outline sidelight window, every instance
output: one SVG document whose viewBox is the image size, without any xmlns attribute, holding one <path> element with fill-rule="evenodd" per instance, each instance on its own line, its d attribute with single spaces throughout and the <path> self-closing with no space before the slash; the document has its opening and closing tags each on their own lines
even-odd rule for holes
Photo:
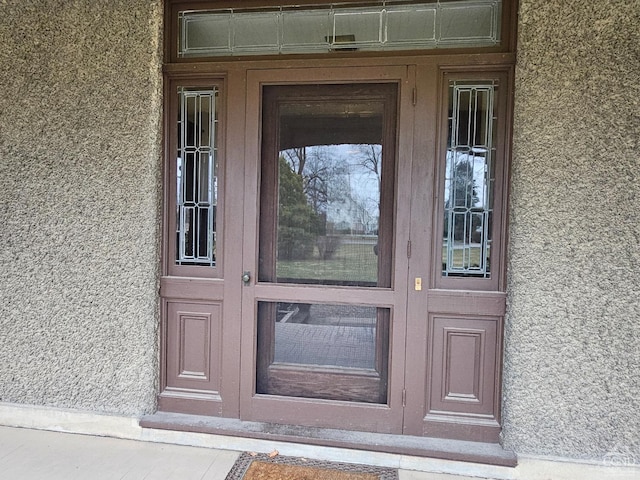
<svg viewBox="0 0 640 480">
<path fill-rule="evenodd" d="M 444 194 L 444 214 L 442 276 L 458 276 L 490 278 L 491 270 L 492 224 L 493 220 L 497 121 L 494 105 L 494 96 L 497 86 L 495 82 L 468 82 L 452 81 L 449 85 L 449 107 Z"/>
<path fill-rule="evenodd" d="M 216 212 L 218 192 L 217 173 L 217 147 L 216 143 L 217 121 L 217 104 L 218 90 L 214 89 L 179 89 L 178 145 L 176 175 L 176 234 L 177 238 L 176 265 L 193 265 L 216 266 Z"/>
</svg>

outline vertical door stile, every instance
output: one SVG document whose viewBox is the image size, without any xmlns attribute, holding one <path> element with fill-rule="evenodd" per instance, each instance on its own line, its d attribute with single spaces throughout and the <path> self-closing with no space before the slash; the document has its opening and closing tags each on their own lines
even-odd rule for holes
<svg viewBox="0 0 640 480">
<path fill-rule="evenodd" d="M 244 124 L 239 131 L 244 133 L 244 138 L 239 140 L 245 147 L 244 164 L 244 206 L 243 231 L 236 241 L 242 244 L 242 268 L 237 271 L 238 285 L 242 284 L 241 276 L 244 271 L 253 272 L 253 280 L 242 287 L 241 302 L 241 328 L 242 335 L 240 341 L 240 418 L 244 419 L 245 412 L 250 411 L 251 400 L 255 390 L 255 363 L 254 359 L 256 330 L 255 320 L 256 308 L 253 292 L 255 288 L 257 263 L 259 208 L 260 157 L 261 131 L 259 118 L 262 114 L 260 84 L 254 77 L 255 71 L 244 71 L 244 96 L 246 100 L 244 107 Z"/>
<path fill-rule="evenodd" d="M 422 428 L 428 379 L 426 373 L 427 364 L 428 314 L 428 292 L 433 283 L 430 273 L 433 231 L 435 227 L 432 220 L 436 147 L 437 94 L 438 70 L 432 66 L 418 65 L 415 69 L 415 105 L 412 109 L 414 115 L 411 128 L 413 151 L 413 160 L 410 166 L 411 177 L 410 192 L 410 219 L 411 255 L 407 271 L 407 335 L 405 353 L 406 357 L 405 366 L 406 404 L 404 414 L 404 434 L 421 436 L 425 433 Z M 421 284 L 421 289 L 416 288 L 417 283 Z"/>
<path fill-rule="evenodd" d="M 407 376 L 407 367 L 414 360 L 406 354 L 409 334 L 409 300 L 410 290 L 413 284 L 410 274 L 413 254 L 412 223 L 412 191 L 414 187 L 413 171 L 415 160 L 416 151 L 414 126 L 416 120 L 418 89 L 416 78 L 417 65 L 407 65 L 403 93 L 400 98 L 399 106 L 400 110 L 398 130 L 398 181 L 397 216 L 398 220 L 397 235 L 399 250 L 406 244 L 406 250 L 402 256 L 398 252 L 397 259 L 396 275 L 397 281 L 395 288 L 401 307 L 397 309 L 397 314 L 403 316 L 403 321 L 395 323 L 402 326 L 402 330 L 395 332 L 399 339 L 398 343 L 402 345 L 401 355 L 403 356 L 402 371 L 397 371 L 398 385 L 396 389 L 400 391 L 403 419 L 402 431 L 405 432 L 408 419 L 406 415 L 407 399 L 407 384 L 410 380 Z"/>
<path fill-rule="evenodd" d="M 223 325 L 224 342 L 222 355 L 225 368 L 222 379 L 226 396 L 224 415 L 233 418 L 238 418 L 240 410 L 240 387 L 241 365 L 240 346 L 242 335 L 242 284 L 240 279 L 242 260 L 244 256 L 244 243 L 237 240 L 243 236 L 246 205 L 244 191 L 248 168 L 245 159 L 245 139 L 244 135 L 246 92 L 245 69 L 229 69 L 226 76 L 227 94 L 227 125 L 225 142 L 227 155 L 225 167 L 225 181 L 226 202 L 225 217 L 226 221 L 225 238 L 226 251 L 225 249 L 225 271 Z"/>
</svg>

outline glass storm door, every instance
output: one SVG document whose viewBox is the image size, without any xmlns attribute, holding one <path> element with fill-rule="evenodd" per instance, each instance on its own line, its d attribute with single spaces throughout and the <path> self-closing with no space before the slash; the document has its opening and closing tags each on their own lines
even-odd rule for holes
<svg viewBox="0 0 640 480">
<path fill-rule="evenodd" d="M 256 261 L 244 274 L 243 319 L 254 334 L 251 348 L 242 348 L 250 353 L 252 369 L 243 369 L 244 401 L 241 411 L 247 419 L 304 425 L 394 432 L 401 428 L 402 413 L 397 392 L 401 380 L 394 378 L 394 369 L 401 370 L 403 335 L 404 304 L 395 295 L 394 267 L 397 263 L 395 247 L 397 171 L 396 140 L 398 121 L 399 81 L 368 82 L 346 81 L 331 83 L 268 84 L 259 82 L 256 74 L 256 86 L 260 93 L 261 142 L 259 150 L 256 208 L 257 220 L 255 240 Z"/>
</svg>

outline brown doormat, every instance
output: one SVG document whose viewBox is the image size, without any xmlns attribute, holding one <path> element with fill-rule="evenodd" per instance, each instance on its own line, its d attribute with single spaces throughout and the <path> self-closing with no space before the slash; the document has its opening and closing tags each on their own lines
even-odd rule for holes
<svg viewBox="0 0 640 480">
<path fill-rule="evenodd" d="M 225 480 L 398 480 L 397 469 L 380 467 L 313 460 L 303 458 L 279 456 L 271 457 L 265 454 L 251 454 L 245 452 L 238 458 Z"/>
</svg>

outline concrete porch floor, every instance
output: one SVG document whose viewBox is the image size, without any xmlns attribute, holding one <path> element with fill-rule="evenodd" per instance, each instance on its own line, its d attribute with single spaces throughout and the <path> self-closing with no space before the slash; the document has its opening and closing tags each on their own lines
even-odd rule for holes
<svg viewBox="0 0 640 480">
<path fill-rule="evenodd" d="M 0 426 L 0 479 L 5 480 L 177 480 L 224 480 L 240 452 L 226 449 L 186 446 L 173 443 L 162 443 L 83 434 Z M 548 460 L 522 457 L 518 466 L 505 476 L 499 474 L 495 476 L 483 471 L 483 465 L 454 462 L 452 468 L 457 468 L 461 475 L 438 473 L 414 470 L 410 467 L 399 469 L 399 480 L 468 480 L 482 478 L 495 478 L 521 480 L 637 480 L 640 476 L 640 466 L 609 466 Z M 378 464 L 382 454 L 371 452 L 367 463 Z M 349 462 L 349 451 L 343 449 L 336 461 Z M 359 457 L 354 463 L 363 463 L 363 456 Z"/>
<path fill-rule="evenodd" d="M 0 478 L 7 480 L 143 480 L 223 480 L 233 465 L 239 453 L 234 451 L 176 445 L 29 429 L 8 427 L 0 427 Z M 399 480 L 464 480 L 472 477 L 399 470 Z"/>
</svg>

